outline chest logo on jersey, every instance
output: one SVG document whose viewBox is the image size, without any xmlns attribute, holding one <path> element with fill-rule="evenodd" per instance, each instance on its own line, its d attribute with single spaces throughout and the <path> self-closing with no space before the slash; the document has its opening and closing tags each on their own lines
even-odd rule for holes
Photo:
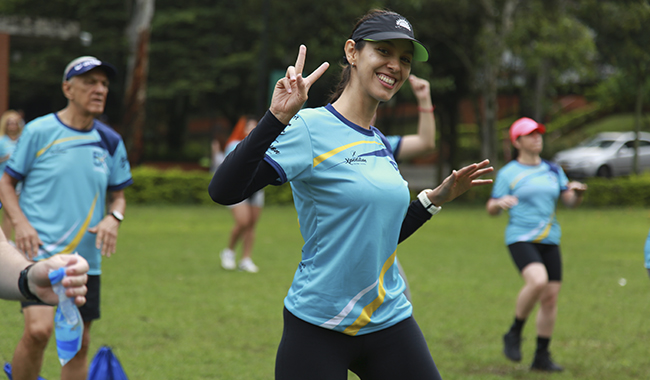
<svg viewBox="0 0 650 380">
<path fill-rule="evenodd" d="M 365 165 L 367 164 L 367 160 L 361 156 L 357 156 L 357 152 L 353 150 L 351 157 L 348 157 L 344 159 L 346 164 L 351 165 Z"/>
<path fill-rule="evenodd" d="M 108 169 L 106 161 L 107 155 L 105 151 L 93 151 L 93 159 L 94 169 L 95 171 L 99 171 L 103 173 L 107 173 Z"/>
</svg>

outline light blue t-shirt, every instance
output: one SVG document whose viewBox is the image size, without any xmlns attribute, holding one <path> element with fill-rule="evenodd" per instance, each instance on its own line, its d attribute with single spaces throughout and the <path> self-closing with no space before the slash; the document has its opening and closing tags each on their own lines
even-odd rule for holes
<svg viewBox="0 0 650 380">
<path fill-rule="evenodd" d="M 650 269 L 650 232 L 648 232 L 648 236 L 645 241 L 645 250 L 644 248 L 645 254 L 645 267 L 649 269 Z"/>
<path fill-rule="evenodd" d="M 397 167 L 390 144 L 376 128 L 365 129 L 345 119 L 330 105 L 321 108 L 301 110 L 267 151 L 265 160 L 277 170 L 281 183 L 290 181 L 303 239 L 302 258 L 284 302 L 287 309 L 297 317 L 315 325 L 352 335 L 365 334 L 387 328 L 409 317 L 413 308 L 404 295 L 405 283 L 399 275 L 395 260 L 398 237 L 410 200 L 409 190 Z"/>
<path fill-rule="evenodd" d="M 60 253 L 70 253 L 77 252 L 89 262 L 91 275 L 101 275 L 101 253 L 95 246 L 96 235 L 88 232 L 88 228 L 96 226 L 105 215 L 106 192 L 120 190 L 133 183 L 124 143 L 118 133 L 96 119 L 91 130 L 79 131 L 63 124 L 54 113 L 33 120 L 26 125 L 5 171 L 14 178 L 25 182 L 19 200 L 21 209 L 44 243 L 39 249 L 38 260 Z"/>
<path fill-rule="evenodd" d="M 17 142 L 17 140 L 12 140 L 9 136 L 5 135 L 0 138 L 0 160 L 7 156 L 11 156 L 15 150 Z M 6 160 L 0 161 L 0 173 L 4 172 L 4 170 L 8 163 L 8 159 Z"/>
<path fill-rule="evenodd" d="M 506 195 L 512 195 L 518 197 L 518 204 L 509 209 L 509 223 L 505 232 L 506 246 L 518 242 L 533 242 L 537 243 L 559 245 L 561 232 L 555 213 L 557 201 L 561 192 L 567 190 L 568 179 L 561 167 L 544 160 L 537 166 L 524 165 L 514 160 L 506 164 L 498 173 L 492 191 L 491 198 L 500 198 Z"/>
</svg>

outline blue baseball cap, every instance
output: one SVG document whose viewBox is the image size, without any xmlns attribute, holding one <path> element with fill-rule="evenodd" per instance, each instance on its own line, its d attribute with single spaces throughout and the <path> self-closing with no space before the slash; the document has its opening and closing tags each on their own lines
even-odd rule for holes
<svg viewBox="0 0 650 380">
<path fill-rule="evenodd" d="M 87 72 L 95 68 L 99 67 L 103 68 L 107 76 L 110 78 L 114 77 L 118 73 L 114 66 L 109 63 L 101 61 L 95 57 L 91 56 L 83 56 L 75 59 L 69 63 L 66 67 L 64 71 L 63 78 L 63 82 L 70 80 L 73 77 Z"/>
<path fill-rule="evenodd" d="M 360 24 L 350 38 L 356 42 L 361 40 L 372 41 L 381 41 L 393 39 L 404 39 L 412 41 L 414 48 L 413 60 L 418 61 L 427 61 L 429 54 L 427 49 L 421 42 L 414 38 L 413 28 L 406 18 L 394 12 L 389 12 L 369 19 Z"/>
</svg>

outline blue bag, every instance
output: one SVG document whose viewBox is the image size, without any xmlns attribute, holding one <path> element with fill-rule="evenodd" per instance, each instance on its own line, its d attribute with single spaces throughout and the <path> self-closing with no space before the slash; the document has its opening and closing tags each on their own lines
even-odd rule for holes
<svg viewBox="0 0 650 380">
<path fill-rule="evenodd" d="M 128 380 L 128 379 L 119 361 L 112 351 L 110 347 L 106 346 L 102 346 L 98 351 L 91 363 L 90 366 L 87 380 Z"/>
<path fill-rule="evenodd" d="M 9 380 L 13 380 L 12 375 L 12 371 L 11 364 L 9 363 L 5 363 L 4 370 Z M 39 376 L 37 380 L 47 380 L 43 378 Z"/>
</svg>

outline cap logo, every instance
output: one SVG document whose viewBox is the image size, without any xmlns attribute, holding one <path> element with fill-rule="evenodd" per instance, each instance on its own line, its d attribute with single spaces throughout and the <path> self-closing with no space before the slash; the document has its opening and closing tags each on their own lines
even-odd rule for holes
<svg viewBox="0 0 650 380">
<path fill-rule="evenodd" d="M 404 28 L 410 31 L 411 31 L 411 27 L 408 21 L 402 18 L 396 20 L 396 26 Z"/>
<path fill-rule="evenodd" d="M 84 67 L 91 66 L 89 65 L 97 66 L 101 65 L 101 61 L 100 61 L 96 59 L 92 59 L 80 63 L 74 66 L 73 70 L 77 71 L 83 68 Z"/>
</svg>

